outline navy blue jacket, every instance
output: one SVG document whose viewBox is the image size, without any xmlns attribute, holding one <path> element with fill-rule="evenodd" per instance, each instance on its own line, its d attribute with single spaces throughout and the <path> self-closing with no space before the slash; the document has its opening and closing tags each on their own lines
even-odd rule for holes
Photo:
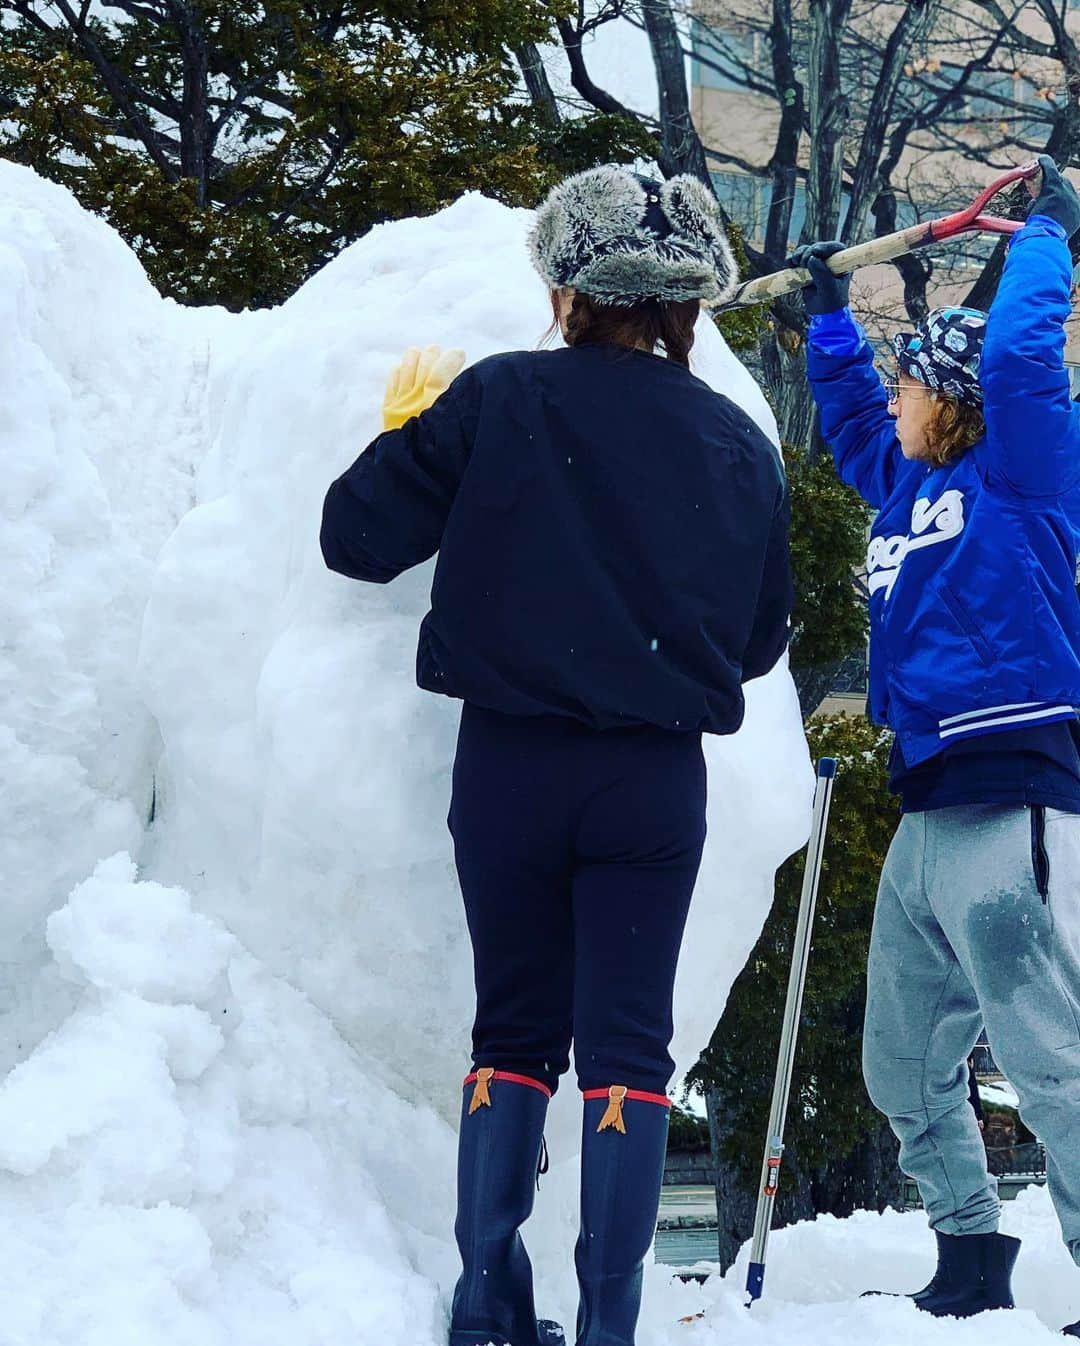
<svg viewBox="0 0 1080 1346">
<path fill-rule="evenodd" d="M 1080 414 L 1070 401 L 1069 378 L 1063 359 L 1072 267 L 1061 227 L 1036 215 L 1012 239 L 998 291 L 990 310 L 981 367 L 986 434 L 962 457 L 942 469 L 903 457 L 868 341 L 846 311 L 812 323 L 808 368 L 825 438 L 832 447 L 839 473 L 877 510 L 867 554 L 867 584 L 870 594 L 870 709 L 872 718 L 895 729 L 909 769 L 961 739 L 1072 719 L 1080 699 L 1080 612 L 1074 582 L 1080 514 Z"/>
<path fill-rule="evenodd" d="M 327 566 L 352 578 L 383 583 L 439 551 L 429 612 L 421 627 L 417 674 L 420 686 L 510 715 L 568 715 L 600 729 L 640 722 L 683 731 L 734 732 L 743 719 L 742 681 L 767 673 L 786 647 L 791 600 L 787 535 L 789 510 L 782 468 L 772 444 L 746 413 L 673 361 L 607 344 L 497 355 L 466 369 L 428 411 L 379 437 L 328 490 L 320 539 Z"/>
</svg>

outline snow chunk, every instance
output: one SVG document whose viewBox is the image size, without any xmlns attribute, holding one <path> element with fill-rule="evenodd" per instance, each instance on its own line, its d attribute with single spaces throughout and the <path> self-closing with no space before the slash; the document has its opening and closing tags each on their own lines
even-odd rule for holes
<svg viewBox="0 0 1080 1346">
<path fill-rule="evenodd" d="M 48 919 L 47 940 L 64 973 L 74 980 L 86 980 L 103 990 L 127 990 L 151 1000 L 174 1004 L 185 1002 L 200 1004 L 213 997 L 236 941 L 227 932 L 193 910 L 186 892 L 151 882 L 135 885 L 136 867 L 128 855 L 121 853 L 99 863 L 93 875 L 74 890 L 67 905 Z"/>
</svg>

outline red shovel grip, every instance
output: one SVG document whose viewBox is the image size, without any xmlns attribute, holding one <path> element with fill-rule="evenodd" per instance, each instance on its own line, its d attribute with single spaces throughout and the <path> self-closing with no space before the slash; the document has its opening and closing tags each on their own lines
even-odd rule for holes
<svg viewBox="0 0 1080 1346">
<path fill-rule="evenodd" d="M 1041 169 L 1037 161 L 1031 161 L 999 176 L 984 188 L 966 208 L 931 222 L 928 226 L 928 241 L 942 241 L 970 231 L 981 231 L 1008 234 L 1018 231 L 1023 225 L 1022 221 L 1009 220 L 996 215 L 982 213 L 992 198 L 1017 181 L 1026 180 L 1033 195 L 1039 194 L 1035 179 L 1041 178 Z"/>
</svg>

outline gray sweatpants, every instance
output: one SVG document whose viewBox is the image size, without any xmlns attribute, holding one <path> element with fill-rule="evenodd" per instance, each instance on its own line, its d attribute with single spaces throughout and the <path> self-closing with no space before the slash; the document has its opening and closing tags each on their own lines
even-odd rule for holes
<svg viewBox="0 0 1080 1346">
<path fill-rule="evenodd" d="M 866 1083 L 873 1102 L 888 1118 L 901 1143 L 900 1167 L 917 1182 L 932 1227 L 948 1235 L 981 1234 L 997 1230 L 999 1211 L 996 1183 L 988 1174 L 981 1136 L 968 1099 L 967 1061 L 984 1022 L 995 1059 L 1019 1096 L 1021 1117 L 1046 1147 L 1049 1187 L 1070 1253 L 1080 1263 L 1080 816 L 1046 808 L 1044 829 L 1037 811 L 1023 806 L 975 805 L 904 815 L 888 852 L 879 887 L 868 968 L 868 996 L 863 1055 Z"/>
</svg>

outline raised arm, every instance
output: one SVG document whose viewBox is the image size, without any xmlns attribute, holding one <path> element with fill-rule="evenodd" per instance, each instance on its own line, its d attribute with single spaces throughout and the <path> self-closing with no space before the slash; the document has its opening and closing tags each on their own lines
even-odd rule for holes
<svg viewBox="0 0 1080 1346">
<path fill-rule="evenodd" d="M 834 276 L 825 263 L 829 255 L 844 245 L 829 241 L 800 248 L 790 259 L 793 265 L 807 267 L 813 280 L 803 290 L 810 321 L 807 361 L 809 380 L 820 415 L 822 434 L 833 453 L 839 475 L 875 509 L 882 507 L 894 488 L 899 474 L 907 468 L 895 431 L 895 422 L 888 410 L 887 397 L 874 367 L 872 351 L 864 332 L 853 317 L 847 304 L 849 276 Z"/>
<path fill-rule="evenodd" d="M 328 568 L 355 579 L 384 583 L 432 556 L 439 548 L 447 518 L 469 458 L 475 428 L 478 394 L 477 382 L 471 370 L 461 374 L 431 406 L 380 435 L 330 487 L 324 503 L 320 543 Z"/>
<path fill-rule="evenodd" d="M 821 344 L 823 334 L 811 327 L 808 358 L 808 372 L 815 400 L 819 409 L 823 437 L 832 450 L 839 476 L 856 490 L 875 509 L 882 508 L 902 474 L 913 466 L 902 454 L 884 388 L 873 364 L 873 353 L 863 331 L 845 309 L 850 328 L 846 348 L 825 349 Z"/>
<path fill-rule="evenodd" d="M 1025 225 L 1011 240 L 1000 284 L 989 313 L 980 373 L 987 433 L 978 457 L 988 480 L 1023 497 L 1057 496 L 1073 489 L 1080 476 L 1080 427 L 1064 362 L 1065 324 L 1071 309 L 1072 263 L 1067 240 L 1080 226 L 1080 200 L 1048 156 L 1040 156 L 1044 184 Z"/>
</svg>

